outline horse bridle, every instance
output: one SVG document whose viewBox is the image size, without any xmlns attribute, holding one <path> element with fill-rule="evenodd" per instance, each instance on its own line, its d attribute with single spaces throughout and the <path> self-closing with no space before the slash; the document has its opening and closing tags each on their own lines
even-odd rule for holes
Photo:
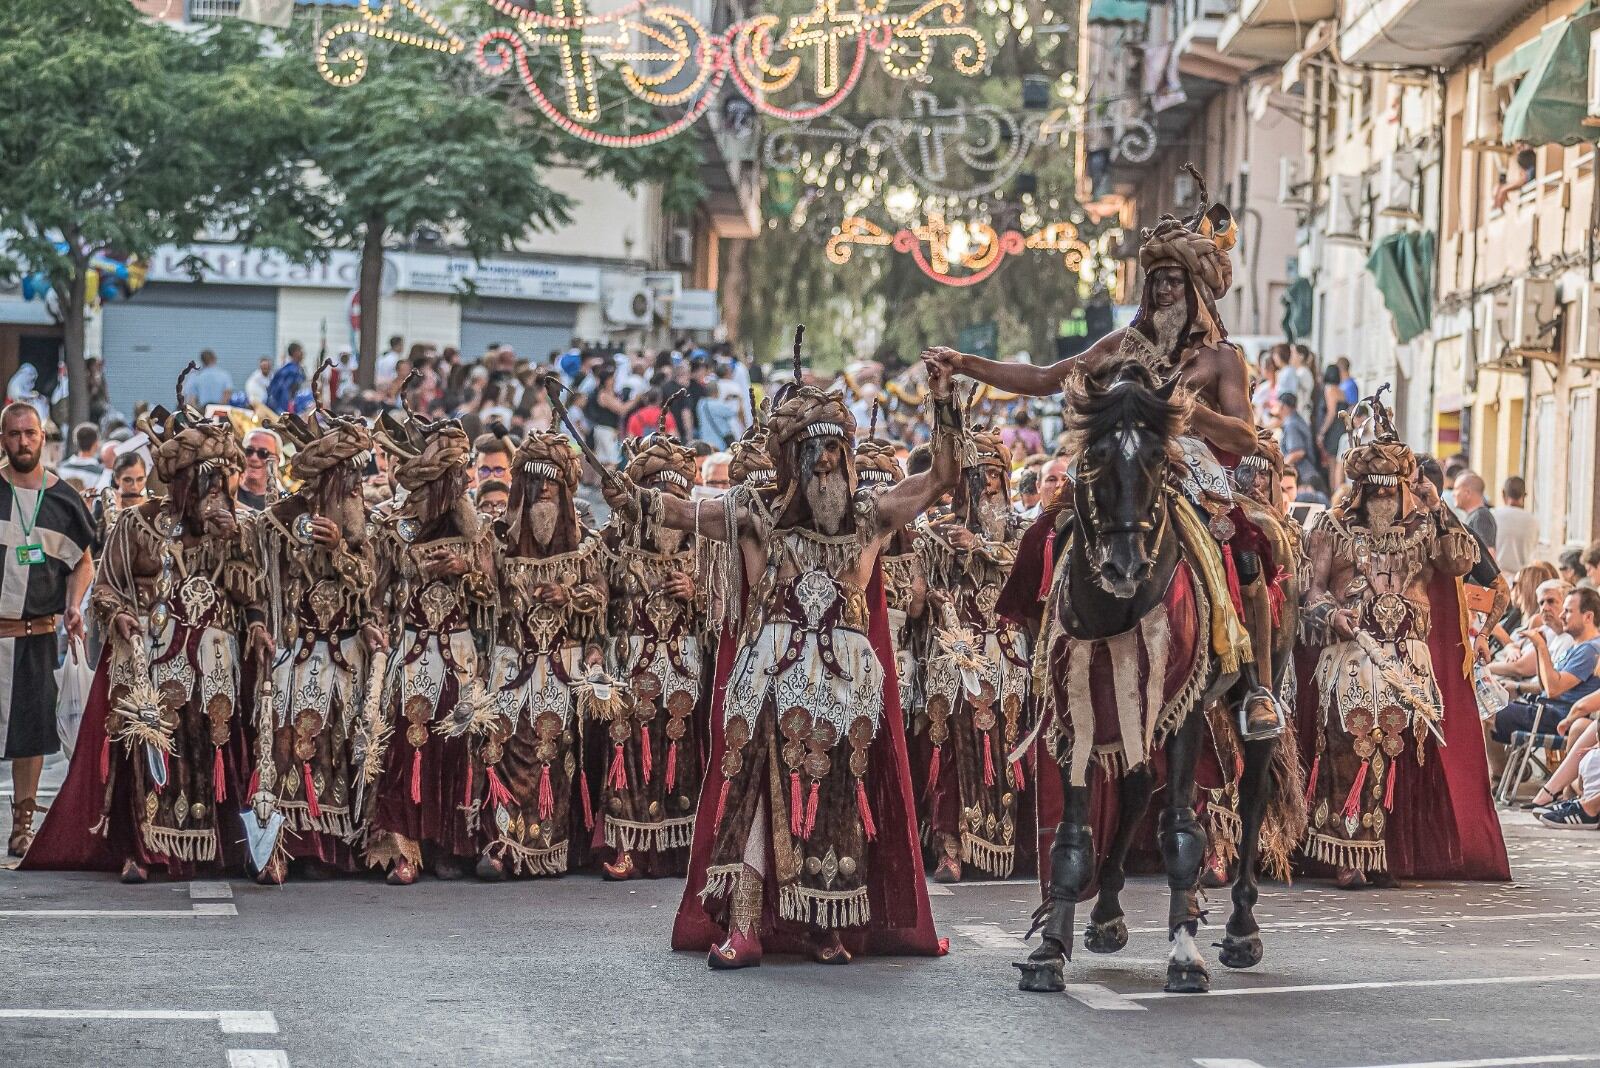
<svg viewBox="0 0 1600 1068">
<path fill-rule="evenodd" d="M 1078 483 L 1083 490 L 1085 507 L 1079 513 L 1088 512 L 1084 517 L 1085 551 L 1094 567 L 1097 581 L 1109 592 L 1101 567 L 1111 551 L 1104 538 L 1115 535 L 1136 535 L 1143 539 L 1147 553 L 1153 556 L 1159 547 L 1169 521 L 1170 507 L 1167 493 L 1161 492 L 1158 496 L 1155 515 L 1149 518 L 1142 518 L 1130 524 L 1115 526 L 1105 526 L 1101 524 L 1093 490 L 1096 470 L 1080 471 Z M 1091 540 L 1088 536 L 1091 532 L 1099 536 Z"/>
</svg>

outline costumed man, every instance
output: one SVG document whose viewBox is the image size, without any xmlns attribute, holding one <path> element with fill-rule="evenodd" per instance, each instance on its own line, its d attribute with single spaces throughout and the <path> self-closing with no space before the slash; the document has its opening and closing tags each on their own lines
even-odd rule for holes
<svg viewBox="0 0 1600 1068">
<path fill-rule="evenodd" d="M 483 681 L 496 601 L 492 541 L 467 492 L 471 445 L 460 425 L 450 420 L 424 421 L 405 411 L 381 416 L 373 439 L 389 454 L 391 475 L 406 495 L 403 502 L 372 519 L 372 541 L 392 649 L 381 695 L 382 735 L 389 733 L 367 837 L 368 865 L 387 868 L 391 885 L 412 885 L 425 858 L 439 878 L 454 878 L 479 854 L 469 759 L 469 733 L 482 729 L 494 711 Z"/>
<path fill-rule="evenodd" d="M 635 699 L 617 708 L 606 728 L 607 772 L 602 789 L 599 819 L 604 824 L 603 841 L 614 857 L 602 867 L 607 878 L 621 880 L 637 875 L 682 875 L 687 863 L 702 772 L 703 717 L 695 715 L 700 705 L 707 638 L 703 630 L 706 613 L 695 581 L 697 546 L 693 536 L 639 516 L 619 515 L 606 534 L 610 569 L 612 651 L 620 682 Z M 695 454 L 659 427 L 630 457 L 624 471 L 633 484 L 687 501 L 696 467 Z"/>
<path fill-rule="evenodd" d="M 1146 277 L 1133 324 L 1113 331 L 1081 354 L 1045 367 L 1015 362 L 998 362 L 940 347 L 929 350 L 924 358 L 943 372 L 964 375 L 1007 392 L 1029 396 L 1052 396 L 1062 393 L 1071 377 L 1091 373 L 1111 361 L 1132 358 L 1146 365 L 1160 382 L 1175 376 L 1193 397 L 1188 436 L 1179 439 L 1185 473 L 1181 481 L 1185 495 L 1204 512 L 1214 537 L 1222 544 L 1231 587 L 1241 590 L 1235 611 L 1246 617 L 1245 602 L 1272 595 L 1250 590 L 1258 584 L 1270 584 L 1276 572 L 1268 541 L 1236 505 L 1228 471 L 1257 447 L 1247 365 L 1241 350 L 1230 342 L 1216 305 L 1232 285 L 1232 266 L 1228 255 L 1237 237 L 1237 223 L 1224 205 L 1210 205 L 1203 179 L 1189 166 L 1200 187 L 1200 208 L 1186 220 L 1163 215 L 1155 227 L 1142 231 L 1139 260 Z M 1242 710 L 1242 733 L 1248 740 L 1281 734 L 1285 719 L 1267 687 L 1254 684 Z M 1021 570 L 1030 577 L 1038 572 L 1038 562 L 1029 560 Z M 1243 665 L 1247 679 L 1255 680 L 1254 662 Z"/>
<path fill-rule="evenodd" d="M 710 764 L 699 810 L 689 877 L 672 938 L 675 949 L 707 949 L 713 969 L 757 965 L 765 949 L 810 952 L 818 962 L 841 964 L 860 950 L 938 954 L 921 866 L 878 558 L 887 542 L 953 483 L 960 416 L 941 377 L 935 469 L 882 492 L 857 497 L 851 440 L 856 427 L 842 395 L 799 384 L 787 388 L 769 418 L 769 446 L 777 473 L 773 498 L 741 484 L 717 501 L 691 502 L 623 483 L 607 487 L 613 507 L 639 509 L 653 521 L 729 543 L 737 549 L 730 575 L 744 617 L 736 638 L 720 651 Z M 801 381 L 797 331 L 795 383 Z"/>
<path fill-rule="evenodd" d="M 350 873 L 357 868 L 353 847 L 365 826 L 360 802 L 379 769 L 377 712 L 387 644 L 373 548 L 367 537 L 366 510 L 360 491 L 364 468 L 374 444 L 362 420 L 336 417 L 318 408 L 306 416 L 287 415 L 274 428 L 295 449 L 289 470 L 301 489 L 266 507 L 255 522 L 265 569 L 265 600 L 269 629 L 280 652 L 272 673 L 271 703 L 258 707 L 256 768 L 248 798 L 258 818 L 276 811 L 285 817 L 277 848 L 258 875 L 258 882 L 282 883 L 290 859 Z"/>
<path fill-rule="evenodd" d="M 1015 866 L 1027 775 L 1021 761 L 1010 757 L 1029 727 L 1023 721 L 1031 672 L 1024 628 L 1001 618 L 995 611 L 1023 532 L 1009 503 L 1010 454 L 996 430 L 974 429 L 963 453 L 963 478 L 955 492 L 954 515 L 959 521 L 920 524 L 917 546 L 941 618 L 926 665 L 931 840 L 938 857 L 934 880 L 944 883 L 960 882 L 964 864 L 972 864 L 997 878 L 1009 878 Z"/>
<path fill-rule="evenodd" d="M 1302 626 L 1316 644 L 1326 643 L 1316 664 L 1317 724 L 1308 795 L 1312 812 L 1302 847 L 1307 857 L 1336 867 L 1339 886 L 1392 885 L 1385 833 L 1394 807 L 1396 780 L 1418 772 L 1401 770 L 1404 764 L 1424 765 L 1431 749 L 1430 736 L 1441 737 L 1442 698 L 1428 646 L 1433 623 L 1428 587 L 1436 575 L 1462 576 L 1472 568 L 1478 551 L 1470 533 L 1445 517 L 1441 503 L 1421 504 L 1414 491 L 1415 456 L 1396 435 L 1385 411 L 1377 406 L 1378 438 L 1347 452 L 1345 468 L 1353 489 L 1339 504 L 1321 516 L 1305 538 L 1311 569 Z"/>
<path fill-rule="evenodd" d="M 227 419 L 207 419 L 183 402 L 183 382 L 193 365 L 178 378 L 178 411 L 157 407 L 139 423 L 155 446 L 154 469 L 168 494 L 123 511 L 105 546 L 91 604 L 112 638 L 92 689 L 68 779 L 26 864 L 39 869 L 120 867 L 123 882 L 144 882 L 152 866 L 164 867 L 170 877 L 185 877 L 201 865 L 216 863 L 239 836 L 223 802 L 241 791 L 234 780 L 242 755 L 233 752 L 245 655 L 266 670 L 273 647 L 261 607 L 261 563 L 237 518 L 230 484 L 244 464 L 237 436 Z"/>
<path fill-rule="evenodd" d="M 913 704 L 912 689 L 920 684 L 920 673 L 917 669 L 915 624 L 925 614 L 927 587 L 920 555 L 916 552 L 914 525 L 895 533 L 880 556 L 889 613 L 890 634 L 895 650 L 902 704 Z M 856 445 L 855 460 L 859 492 L 876 495 L 902 481 L 906 474 L 891 444 L 875 436 L 878 409 L 874 406 L 872 422 L 867 435 Z"/>
<path fill-rule="evenodd" d="M 513 473 L 506 518 L 496 525 L 500 627 L 491 668 L 495 719 L 476 752 L 484 771 L 482 815 L 484 846 L 476 869 L 480 879 L 499 880 L 510 874 L 559 875 L 567 871 L 574 837 L 593 830 L 593 801 L 583 766 L 585 717 L 624 723 L 630 696 L 598 676 L 591 685 L 587 673 L 600 668 L 607 596 L 601 539 L 580 525 L 574 501 L 580 475 L 580 459 L 562 433 L 530 432 L 512 459 Z"/>
</svg>

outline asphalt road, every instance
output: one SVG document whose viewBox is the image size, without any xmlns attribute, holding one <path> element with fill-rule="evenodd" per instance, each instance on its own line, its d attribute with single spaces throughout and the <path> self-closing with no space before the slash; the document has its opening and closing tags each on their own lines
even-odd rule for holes
<svg viewBox="0 0 1600 1068">
<path fill-rule="evenodd" d="M 242 880 L 121 886 L 110 875 L 0 873 L 0 1065 L 28 1068 L 86 1065 L 262 1068 L 373 1065 L 1064 1065 L 1239 1068 L 1600 1064 L 1591 997 L 1600 986 L 1600 834 L 1541 832 L 1519 815 L 1508 824 L 1516 882 L 1510 885 L 1423 884 L 1396 891 L 1339 892 L 1324 884 L 1265 887 L 1266 960 L 1249 974 L 1214 967 L 1212 995 L 1162 997 L 1164 886 L 1142 878 L 1126 894 L 1134 938 L 1118 958 L 1079 953 L 1069 972 L 1072 994 L 1019 994 L 1012 968 L 1036 893 L 1027 881 L 934 888 L 934 912 L 952 951 L 943 959 L 865 959 L 842 969 L 774 958 L 754 972 L 710 973 L 701 957 L 667 949 L 678 883 L 606 884 L 589 875 L 497 885 L 426 881 L 396 889 L 371 878 L 264 888 Z M 1212 895 L 1219 923 L 1226 899 Z"/>
</svg>

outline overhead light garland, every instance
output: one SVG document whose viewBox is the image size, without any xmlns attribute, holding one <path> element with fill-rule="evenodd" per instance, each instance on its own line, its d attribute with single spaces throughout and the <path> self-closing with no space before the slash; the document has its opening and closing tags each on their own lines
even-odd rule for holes
<svg viewBox="0 0 1600 1068">
<path fill-rule="evenodd" d="M 993 275 L 1007 257 L 1030 251 L 1043 251 L 1061 255 L 1066 271 L 1079 274 L 1094 250 L 1080 239 L 1077 227 L 1069 222 L 1050 222 L 1025 233 L 1011 228 L 1000 232 L 986 221 L 948 223 L 942 214 L 932 213 L 920 224 L 891 233 L 862 215 L 845 218 L 824 247 L 829 262 L 842 266 L 851 260 L 855 246 L 891 247 L 899 254 L 910 255 L 920 270 L 931 279 L 945 285 L 961 287 L 978 284 Z"/>
<path fill-rule="evenodd" d="M 924 81 L 937 57 L 947 51 L 950 70 L 969 78 L 983 72 L 989 53 L 982 35 L 967 23 L 967 0 L 924 0 L 910 11 L 890 12 L 887 0 L 817 0 L 811 11 L 786 19 L 768 13 L 742 20 L 716 35 L 687 10 L 655 0 L 634 0 L 607 14 L 590 14 L 587 0 L 542 0 L 549 13 L 511 0 L 481 0 L 514 23 L 482 32 L 470 46 L 474 63 L 492 77 L 515 72 L 538 110 L 569 135 L 610 147 L 640 147 L 677 135 L 703 117 L 727 79 L 758 111 L 781 120 L 804 123 L 836 109 L 856 87 L 871 53 L 889 76 Z M 359 42 L 362 36 L 452 54 L 464 52 L 469 43 L 418 0 L 361 0 L 355 16 L 323 32 L 315 49 L 318 73 L 333 86 L 349 87 L 364 79 L 371 61 Z M 660 117 L 649 129 L 620 132 L 603 129 L 598 79 L 613 70 L 630 96 L 655 108 L 684 110 Z M 559 58 L 559 88 L 543 86 L 529 58 L 544 48 Z M 815 99 L 782 106 L 772 99 L 792 89 L 809 63 Z M 397 14 L 414 14 L 431 35 L 396 28 Z"/>
</svg>

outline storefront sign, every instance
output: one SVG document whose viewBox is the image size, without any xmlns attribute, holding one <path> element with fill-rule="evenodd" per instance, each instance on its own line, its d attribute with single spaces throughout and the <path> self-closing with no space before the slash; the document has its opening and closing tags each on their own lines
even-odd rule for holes
<svg viewBox="0 0 1600 1068">
<path fill-rule="evenodd" d="M 458 258 L 399 253 L 391 258 L 398 262 L 400 273 L 399 289 L 403 291 L 445 294 L 472 291 L 478 296 L 574 303 L 594 303 L 600 300 L 601 270 L 597 267 L 529 261 L 491 260 L 480 263 L 466 257 Z"/>
<path fill-rule="evenodd" d="M 674 328 L 689 330 L 714 330 L 719 324 L 716 292 L 712 290 L 683 289 L 672 305 L 671 321 Z"/>
</svg>

